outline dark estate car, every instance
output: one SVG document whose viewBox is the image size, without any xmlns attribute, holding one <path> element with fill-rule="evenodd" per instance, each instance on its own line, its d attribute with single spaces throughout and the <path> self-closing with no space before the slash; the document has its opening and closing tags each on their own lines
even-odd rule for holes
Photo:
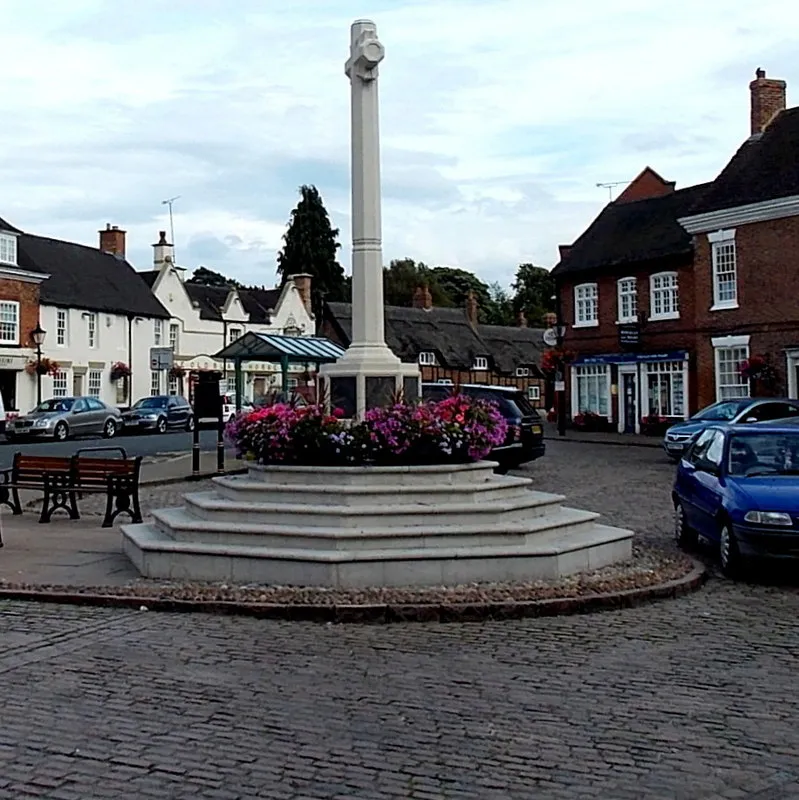
<svg viewBox="0 0 799 800">
<path fill-rule="evenodd" d="M 466 384 L 456 387 L 447 384 L 425 383 L 422 387 L 423 400 L 441 401 L 456 391 L 474 398 L 495 402 L 508 424 L 508 435 L 505 443 L 493 449 L 487 458 L 500 463 L 499 471 L 503 472 L 539 458 L 545 454 L 545 444 L 543 440 L 543 428 L 540 417 L 523 392 L 514 387 L 507 387 L 476 384 Z"/>
<path fill-rule="evenodd" d="M 756 424 L 714 425 L 704 430 L 680 460 L 673 489 L 676 539 L 680 545 L 690 545 L 699 537 L 718 545 L 722 572 L 733 578 L 741 573 L 746 558 L 774 558 L 799 560 L 799 421 L 793 419 Z"/>
<path fill-rule="evenodd" d="M 756 423 L 799 416 L 799 400 L 776 398 L 743 398 L 734 400 L 720 401 L 704 408 L 689 419 L 671 426 L 666 432 L 663 443 L 664 449 L 669 457 L 676 461 L 708 426 L 722 424 Z"/>
<path fill-rule="evenodd" d="M 193 409 L 185 398 L 181 396 L 172 396 L 161 395 L 143 398 L 137 401 L 130 410 L 124 412 L 122 416 L 125 433 L 153 430 L 159 433 L 164 433 L 171 428 L 192 431 L 194 426 L 194 416 Z"/>
</svg>

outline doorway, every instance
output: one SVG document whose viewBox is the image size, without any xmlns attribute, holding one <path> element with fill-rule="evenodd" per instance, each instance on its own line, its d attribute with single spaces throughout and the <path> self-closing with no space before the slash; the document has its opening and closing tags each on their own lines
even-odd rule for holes
<svg viewBox="0 0 799 800">
<path fill-rule="evenodd" d="M 16 385 L 18 372 L 13 370 L 0 370 L 0 393 L 2 396 L 2 403 L 4 411 L 17 410 Z"/>
<path fill-rule="evenodd" d="M 637 374 L 634 372 L 626 372 L 621 374 L 622 388 L 622 433 L 636 433 L 638 416 L 638 407 Z"/>
<path fill-rule="evenodd" d="M 83 395 L 84 393 L 83 389 L 84 385 L 84 375 L 81 373 L 73 373 L 73 396 L 77 397 Z"/>
</svg>

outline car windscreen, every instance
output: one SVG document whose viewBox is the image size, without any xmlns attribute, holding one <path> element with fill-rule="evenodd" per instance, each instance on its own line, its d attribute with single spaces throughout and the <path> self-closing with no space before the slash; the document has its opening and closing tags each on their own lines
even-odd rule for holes
<svg viewBox="0 0 799 800">
<path fill-rule="evenodd" d="M 165 398 L 157 397 L 153 397 L 149 398 L 145 398 L 137 401 L 133 407 L 135 409 L 156 409 L 165 407 L 167 402 Z"/>
<path fill-rule="evenodd" d="M 38 405 L 34 411 L 43 413 L 62 412 L 70 411 L 74 403 L 74 399 L 70 398 L 58 398 L 45 401 Z"/>
<path fill-rule="evenodd" d="M 763 431 L 756 434 L 747 433 L 734 435 L 730 440 L 729 463 L 729 473 L 736 476 L 751 477 L 766 475 L 799 475 L 799 431 L 787 433 L 780 431 Z"/>
<path fill-rule="evenodd" d="M 730 421 L 746 407 L 752 401 L 727 401 L 714 404 L 702 410 L 691 418 L 695 420 L 716 421 Z"/>
</svg>

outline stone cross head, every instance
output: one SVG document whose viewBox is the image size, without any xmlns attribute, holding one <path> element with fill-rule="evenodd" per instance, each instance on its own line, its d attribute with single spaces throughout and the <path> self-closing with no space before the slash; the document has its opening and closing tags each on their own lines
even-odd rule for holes
<svg viewBox="0 0 799 800">
<path fill-rule="evenodd" d="M 377 37 L 376 25 L 368 20 L 359 20 L 352 24 L 351 33 L 351 44 L 350 57 L 345 66 L 345 72 L 351 80 L 356 77 L 366 82 L 376 80 L 378 73 L 377 67 L 386 54 L 384 48 Z"/>
</svg>

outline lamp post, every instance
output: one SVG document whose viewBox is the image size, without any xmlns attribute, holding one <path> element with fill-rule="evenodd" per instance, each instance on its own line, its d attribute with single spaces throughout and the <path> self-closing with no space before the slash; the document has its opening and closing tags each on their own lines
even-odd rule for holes
<svg viewBox="0 0 799 800">
<path fill-rule="evenodd" d="M 41 375 L 42 347 L 46 336 L 46 332 L 37 320 L 37 326 L 31 333 L 32 340 L 36 347 L 37 398 L 37 407 L 41 404 L 42 400 L 41 383 L 42 375 Z"/>
<path fill-rule="evenodd" d="M 555 287 L 555 294 L 552 299 L 556 302 L 556 327 L 557 345 L 560 355 L 558 361 L 558 375 L 560 384 L 563 388 L 558 392 L 556 392 L 557 406 L 558 435 L 562 437 L 566 435 L 566 395 L 565 391 L 566 371 L 566 365 L 563 359 L 565 327 L 563 321 L 563 313 L 561 297 L 561 289 L 556 280 Z"/>
</svg>

